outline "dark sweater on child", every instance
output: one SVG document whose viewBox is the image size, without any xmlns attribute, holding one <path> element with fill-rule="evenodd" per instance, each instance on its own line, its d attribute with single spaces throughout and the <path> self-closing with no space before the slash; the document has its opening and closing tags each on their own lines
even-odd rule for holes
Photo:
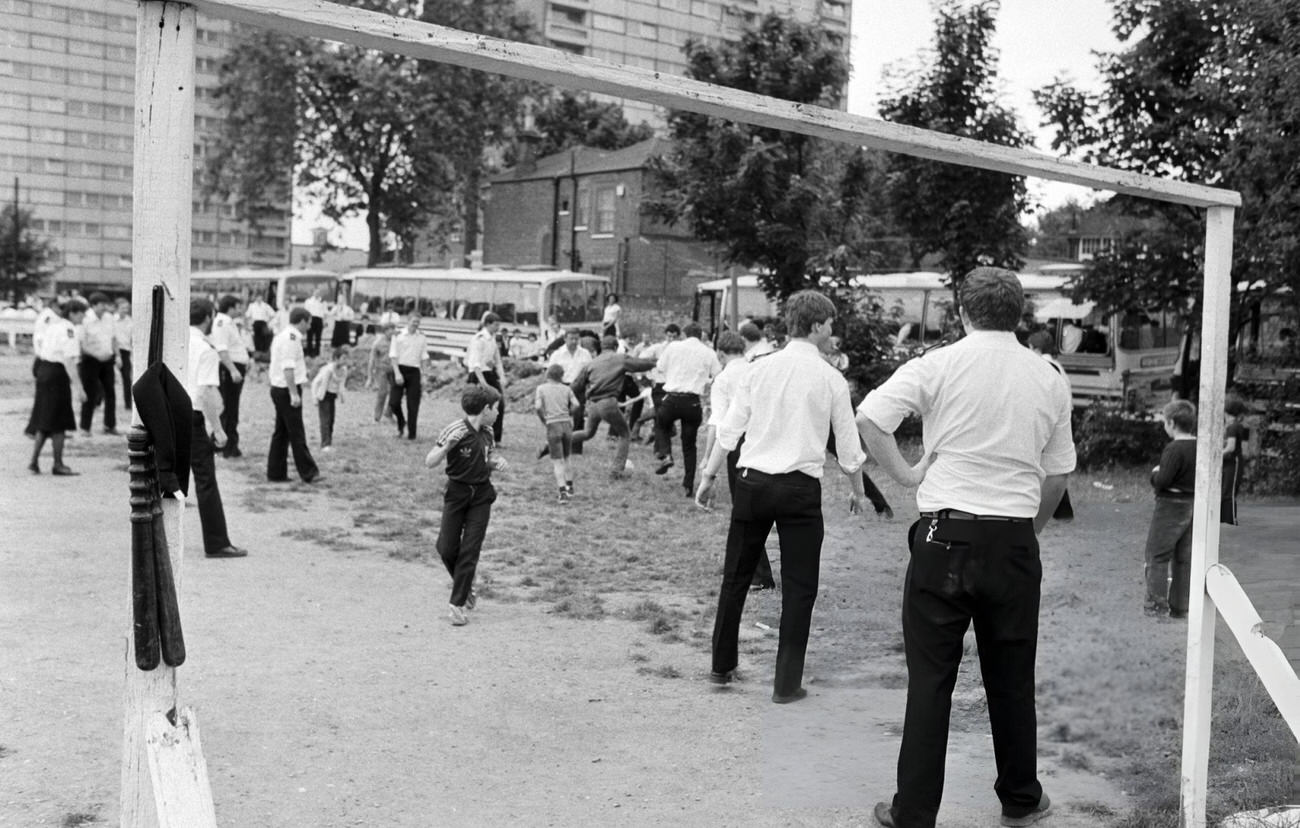
<svg viewBox="0 0 1300 828">
<path fill-rule="evenodd" d="M 1151 483 L 1158 497 L 1174 499 L 1190 499 L 1194 496 L 1196 456 L 1196 441 L 1192 439 L 1175 439 L 1166 445 L 1161 455 L 1158 470 L 1151 475 Z"/>
</svg>

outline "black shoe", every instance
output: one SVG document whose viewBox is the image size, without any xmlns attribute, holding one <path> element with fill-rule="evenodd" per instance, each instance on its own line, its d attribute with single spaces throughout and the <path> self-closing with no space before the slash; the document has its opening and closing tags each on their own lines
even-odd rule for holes
<svg viewBox="0 0 1300 828">
<path fill-rule="evenodd" d="M 303 482 L 307 484 L 313 484 L 321 482 L 326 478 L 321 474 L 319 473 L 309 478 L 303 478 Z"/>
<path fill-rule="evenodd" d="M 684 493 L 687 498 L 694 498 L 694 493 L 691 487 L 684 487 Z"/>
<path fill-rule="evenodd" d="M 539 460 L 549 455 L 550 452 L 549 445 L 545 445 L 537 452 L 537 459 Z"/>
<path fill-rule="evenodd" d="M 656 468 L 654 474 L 663 476 L 674 464 L 672 457 L 662 458 Z"/>
<path fill-rule="evenodd" d="M 51 473 L 56 476 L 77 476 L 80 474 L 74 471 L 66 465 L 55 465 Z"/>
<path fill-rule="evenodd" d="M 886 504 L 876 509 L 876 513 L 882 516 L 886 519 L 891 520 L 894 518 L 894 513 L 891 507 Z"/>
<path fill-rule="evenodd" d="M 273 483 L 284 483 L 289 482 L 287 477 L 272 477 L 268 475 L 267 477 L 267 481 Z"/>
<path fill-rule="evenodd" d="M 724 672 L 711 671 L 709 675 L 709 681 L 714 684 L 721 685 L 729 684 L 735 679 L 734 670 L 729 670 Z"/>
<path fill-rule="evenodd" d="M 36 460 L 28 464 L 27 469 L 33 474 L 41 474 L 41 470 Z"/>
<path fill-rule="evenodd" d="M 573 480 L 568 480 L 570 481 L 566 481 L 565 488 L 570 495 L 572 495 L 575 493 Z"/>
<path fill-rule="evenodd" d="M 1041 796 L 1040 800 L 1036 807 L 1026 815 L 1019 817 L 1008 816 L 1004 813 L 1001 818 L 1001 825 L 1013 828 L 1019 828 L 1032 825 L 1051 814 L 1051 803 L 1045 791 Z"/>
<path fill-rule="evenodd" d="M 229 451 L 223 452 L 223 456 L 229 459 L 236 459 L 241 458 L 244 456 L 242 451 L 238 449 L 234 449 Z"/>
<path fill-rule="evenodd" d="M 120 436 L 121 432 L 120 432 L 115 428 L 104 428 L 102 433 L 105 435 L 114 436 Z"/>
<path fill-rule="evenodd" d="M 205 557 L 212 558 L 235 558 L 244 557 L 248 554 L 246 550 L 230 545 L 217 550 L 205 553 Z"/>
<path fill-rule="evenodd" d="M 764 581 L 756 581 L 751 584 L 751 591 L 757 592 L 775 590 L 776 584 L 774 580 L 768 580 Z"/>
<path fill-rule="evenodd" d="M 807 695 L 807 690 L 801 686 L 793 692 L 787 695 L 778 694 L 774 692 L 772 698 L 773 702 L 779 704 L 789 704 L 804 699 Z"/>
<path fill-rule="evenodd" d="M 1187 611 L 1183 610 L 1177 610 L 1171 609 L 1169 612 L 1169 617 L 1173 619 L 1186 619 L 1188 615 Z"/>
<path fill-rule="evenodd" d="M 891 806 L 885 802 L 876 802 L 874 809 L 874 815 L 877 822 L 886 828 L 895 828 L 895 823 L 893 818 Z"/>
</svg>

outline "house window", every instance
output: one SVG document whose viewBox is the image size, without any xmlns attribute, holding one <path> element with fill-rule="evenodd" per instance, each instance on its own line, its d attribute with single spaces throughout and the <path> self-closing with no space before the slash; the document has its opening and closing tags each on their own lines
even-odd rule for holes
<svg viewBox="0 0 1300 828">
<path fill-rule="evenodd" d="M 614 186 L 598 187 L 595 192 L 595 223 L 594 234 L 611 234 L 615 231 L 616 195 Z"/>
<path fill-rule="evenodd" d="M 574 225 L 575 229 L 586 229 L 588 224 L 588 207 L 590 195 L 589 191 L 585 187 L 578 190 L 574 205 Z"/>
</svg>

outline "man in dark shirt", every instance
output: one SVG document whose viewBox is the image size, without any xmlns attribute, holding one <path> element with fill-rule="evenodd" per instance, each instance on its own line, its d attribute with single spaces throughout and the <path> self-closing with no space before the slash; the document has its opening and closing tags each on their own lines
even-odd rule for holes
<svg viewBox="0 0 1300 828">
<path fill-rule="evenodd" d="M 1172 439 L 1162 452 L 1160 464 L 1152 470 L 1151 483 L 1155 491 L 1155 503 L 1145 550 L 1145 576 L 1147 591 L 1144 610 L 1147 616 L 1187 617 L 1190 592 L 1192 524 L 1196 458 L 1196 407 L 1186 400 L 1175 400 L 1166 405 L 1162 412 L 1166 432 Z"/>
<path fill-rule="evenodd" d="M 618 342 L 612 335 L 602 338 L 602 352 L 583 367 L 570 386 L 579 399 L 585 398 L 587 402 L 587 424 L 584 433 L 573 435 L 574 453 L 580 453 L 581 444 L 595 435 L 602 421 L 608 422 L 617 440 L 617 447 L 610 477 L 619 478 L 624 474 L 630 445 L 630 430 L 618 404 L 618 397 L 628 374 L 649 370 L 655 367 L 655 360 L 633 358 L 617 352 Z"/>
</svg>

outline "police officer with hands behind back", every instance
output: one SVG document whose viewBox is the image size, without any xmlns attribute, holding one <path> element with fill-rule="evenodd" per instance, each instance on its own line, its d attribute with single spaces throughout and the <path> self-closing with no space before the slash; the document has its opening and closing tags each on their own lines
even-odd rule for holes
<svg viewBox="0 0 1300 828">
<path fill-rule="evenodd" d="M 303 347 L 304 339 L 311 324 L 311 314 L 304 308 L 298 307 L 290 310 L 288 326 L 274 336 L 270 349 L 270 362 L 268 370 L 271 396 L 275 411 L 275 424 L 267 460 L 267 479 L 274 482 L 285 482 L 288 478 L 288 455 L 291 449 L 297 473 L 305 483 L 312 483 L 323 479 L 307 445 L 302 413 L 302 387 L 307 383 L 307 369 Z"/>
</svg>

